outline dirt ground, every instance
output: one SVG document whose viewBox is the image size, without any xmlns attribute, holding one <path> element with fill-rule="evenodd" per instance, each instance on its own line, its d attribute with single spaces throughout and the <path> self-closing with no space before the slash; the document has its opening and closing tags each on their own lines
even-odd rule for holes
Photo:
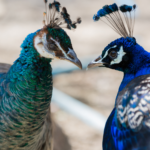
<svg viewBox="0 0 150 150">
<path fill-rule="evenodd" d="M 54 86 L 58 89 L 90 106 L 94 109 L 98 111 L 106 117 L 109 115 L 114 105 L 115 99 L 123 74 L 120 72 L 104 68 L 95 68 L 95 69 L 86 70 L 80 71 L 80 70 L 67 74 L 65 73 L 54 77 Z M 42 27 L 42 14 L 44 10 L 44 5 L 43 0 L 0 0 L 0 62 L 4 62 L 12 64 L 16 60 L 19 55 L 20 51 L 20 47 L 19 47 L 24 39 L 29 33 L 34 32 L 38 29 Z M 71 14 L 71 18 L 81 17 L 83 21 L 81 25 L 79 25 L 76 31 L 67 31 L 72 41 L 74 49 L 81 60 L 81 62 L 83 57 L 87 57 L 95 55 L 100 55 L 103 49 L 112 41 L 120 37 L 116 33 L 107 26 L 101 22 L 96 23 L 92 21 L 93 14 L 95 14 L 99 8 L 105 5 L 115 3 L 111 0 L 104 0 L 106 1 L 98 0 L 61 0 L 62 6 L 66 6 L 68 8 L 68 12 Z M 73 150 L 101 150 L 102 144 L 102 134 L 98 131 L 88 126 L 78 119 L 60 109 L 56 106 L 54 106 L 53 113 L 53 117 L 55 120 L 62 128 L 68 137 Z M 135 0 L 135 2 L 138 6 L 137 16 L 136 21 L 134 35 L 136 38 L 138 43 L 144 47 L 148 51 L 150 51 L 150 15 L 149 2 L 148 0 L 144 0 L 144 2 L 139 0 Z M 57 63 L 61 65 L 61 61 L 54 61 L 52 65 Z"/>
</svg>

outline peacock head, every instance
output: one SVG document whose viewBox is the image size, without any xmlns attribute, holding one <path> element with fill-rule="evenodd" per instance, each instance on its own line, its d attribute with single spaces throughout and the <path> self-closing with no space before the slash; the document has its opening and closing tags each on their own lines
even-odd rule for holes
<svg viewBox="0 0 150 150">
<path fill-rule="evenodd" d="M 123 5 L 119 7 L 115 4 L 111 4 L 113 5 L 107 5 L 102 8 L 104 9 L 100 9 L 94 17 L 94 21 L 98 21 L 100 19 L 103 21 L 106 23 L 105 21 L 107 20 L 110 23 L 109 26 L 114 30 L 120 35 L 122 36 L 122 37 L 112 42 L 107 46 L 106 46 L 102 52 L 102 55 L 101 55 L 90 63 L 88 66 L 88 68 L 99 66 L 100 67 L 107 67 L 113 69 L 120 70 L 118 71 L 128 72 L 132 71 L 134 72 L 140 68 L 144 63 L 147 60 L 148 54 L 141 46 L 137 44 L 136 39 L 133 37 L 134 19 L 132 18 L 136 17 L 132 15 L 132 12 L 136 10 L 136 5 L 131 6 Z M 102 20 L 103 18 L 106 19 L 106 20 Z M 140 57 L 143 56 L 145 57 Z"/>
<path fill-rule="evenodd" d="M 76 28 L 78 23 L 81 23 L 81 19 L 77 17 L 77 21 L 72 22 L 66 8 L 64 6 L 63 8 L 61 7 L 59 2 L 55 1 L 52 3 L 48 4 L 47 0 L 43 0 L 45 1 L 46 12 L 43 13 L 44 18 L 43 23 L 44 23 L 44 27 L 38 32 L 34 38 L 34 46 L 36 50 L 37 50 L 41 57 L 49 58 L 51 59 L 56 58 L 69 61 L 73 63 L 81 69 L 82 69 L 82 65 L 76 54 L 73 49 L 71 41 L 69 37 L 65 31 L 61 28 L 66 28 L 71 30 Z"/>
</svg>

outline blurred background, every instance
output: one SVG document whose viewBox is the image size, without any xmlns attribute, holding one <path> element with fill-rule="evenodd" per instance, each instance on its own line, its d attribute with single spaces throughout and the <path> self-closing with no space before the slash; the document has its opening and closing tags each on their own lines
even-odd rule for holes
<svg viewBox="0 0 150 150">
<path fill-rule="evenodd" d="M 101 114 L 106 118 L 108 117 L 114 105 L 116 94 L 123 76 L 124 75 L 120 72 L 104 68 L 94 68 L 96 69 L 85 70 L 76 70 L 69 73 L 65 73 L 63 72 L 54 76 L 54 87 L 72 97 L 80 101 Z M 0 0 L 0 62 L 12 64 L 19 56 L 20 52 L 20 46 L 24 39 L 28 34 L 37 30 L 43 27 L 42 21 L 43 17 L 44 5 L 43 0 Z M 111 4 L 115 2 L 122 4 L 127 1 L 121 0 L 113 1 L 115 0 L 59 0 L 62 6 L 66 6 L 71 16 L 74 20 L 78 17 L 82 17 L 82 24 L 79 25 L 75 31 L 67 31 L 72 41 L 73 46 L 80 60 L 85 60 L 88 58 L 87 64 L 96 57 L 101 54 L 102 50 L 112 41 L 120 37 L 115 32 L 102 22 L 94 22 L 92 19 L 93 15 L 103 6 L 107 4 Z M 55 121 L 62 129 L 67 136 L 73 150 L 102 150 L 102 132 L 90 126 L 77 117 L 74 116 L 63 109 L 54 103 L 52 106 L 53 117 Z M 134 35 L 136 38 L 138 43 L 144 47 L 148 51 L 150 51 L 150 17 L 149 0 L 135 0 L 133 1 L 129 0 L 127 4 L 131 2 L 137 4 L 136 22 L 134 31 Z M 67 62 L 63 64 L 62 61 L 54 60 L 52 63 L 52 68 L 66 67 L 70 64 Z M 60 101 L 63 102 L 63 97 L 61 97 Z M 73 108 L 74 106 L 68 106 Z"/>
</svg>

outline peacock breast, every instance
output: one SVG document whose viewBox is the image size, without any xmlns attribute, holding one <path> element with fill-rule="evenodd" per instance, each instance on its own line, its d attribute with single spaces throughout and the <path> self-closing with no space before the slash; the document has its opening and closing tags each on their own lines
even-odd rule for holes
<svg viewBox="0 0 150 150">
<path fill-rule="evenodd" d="M 8 73 L 3 76 L 0 81 L 1 81 L 0 92 L 1 90 L 0 101 L 1 102 L 0 109 L 0 148 L 7 149 L 25 150 L 30 149 L 33 145 L 37 145 L 38 140 L 42 135 L 45 125 L 45 119 L 47 115 L 49 109 L 52 93 L 52 75 L 51 71 L 52 71 L 49 61 L 43 60 L 38 61 L 40 62 L 31 63 L 33 64 L 21 63 L 19 59 L 10 69 Z"/>
</svg>

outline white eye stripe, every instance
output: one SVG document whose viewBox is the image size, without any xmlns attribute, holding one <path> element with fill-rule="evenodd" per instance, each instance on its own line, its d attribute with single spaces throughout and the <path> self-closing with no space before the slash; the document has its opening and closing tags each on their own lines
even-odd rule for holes
<svg viewBox="0 0 150 150">
<path fill-rule="evenodd" d="M 64 51 L 60 45 L 61 44 L 54 39 L 52 37 L 51 40 L 55 42 L 55 43 L 62 52 L 66 58 L 70 59 Z M 69 50 L 71 50 L 70 47 Z"/>
<path fill-rule="evenodd" d="M 116 45 L 112 47 L 107 50 L 103 58 L 102 59 L 102 60 L 107 57 L 108 53 L 109 50 L 113 48 L 116 48 L 118 46 Z"/>
<path fill-rule="evenodd" d="M 110 64 L 112 65 L 115 64 L 119 64 L 122 60 L 123 56 L 126 54 L 123 50 L 123 46 L 121 46 L 118 52 L 117 51 L 118 55 L 117 58 L 113 60 L 112 60 Z M 115 48 L 118 46 L 116 45 L 110 48 L 106 51 L 104 56 L 101 61 L 108 56 L 108 53 L 110 49 Z"/>
<path fill-rule="evenodd" d="M 122 60 L 123 56 L 126 54 L 123 50 L 123 46 L 121 46 L 118 52 L 118 54 L 117 58 L 112 61 L 111 60 L 111 65 L 114 64 L 119 64 Z"/>
</svg>

